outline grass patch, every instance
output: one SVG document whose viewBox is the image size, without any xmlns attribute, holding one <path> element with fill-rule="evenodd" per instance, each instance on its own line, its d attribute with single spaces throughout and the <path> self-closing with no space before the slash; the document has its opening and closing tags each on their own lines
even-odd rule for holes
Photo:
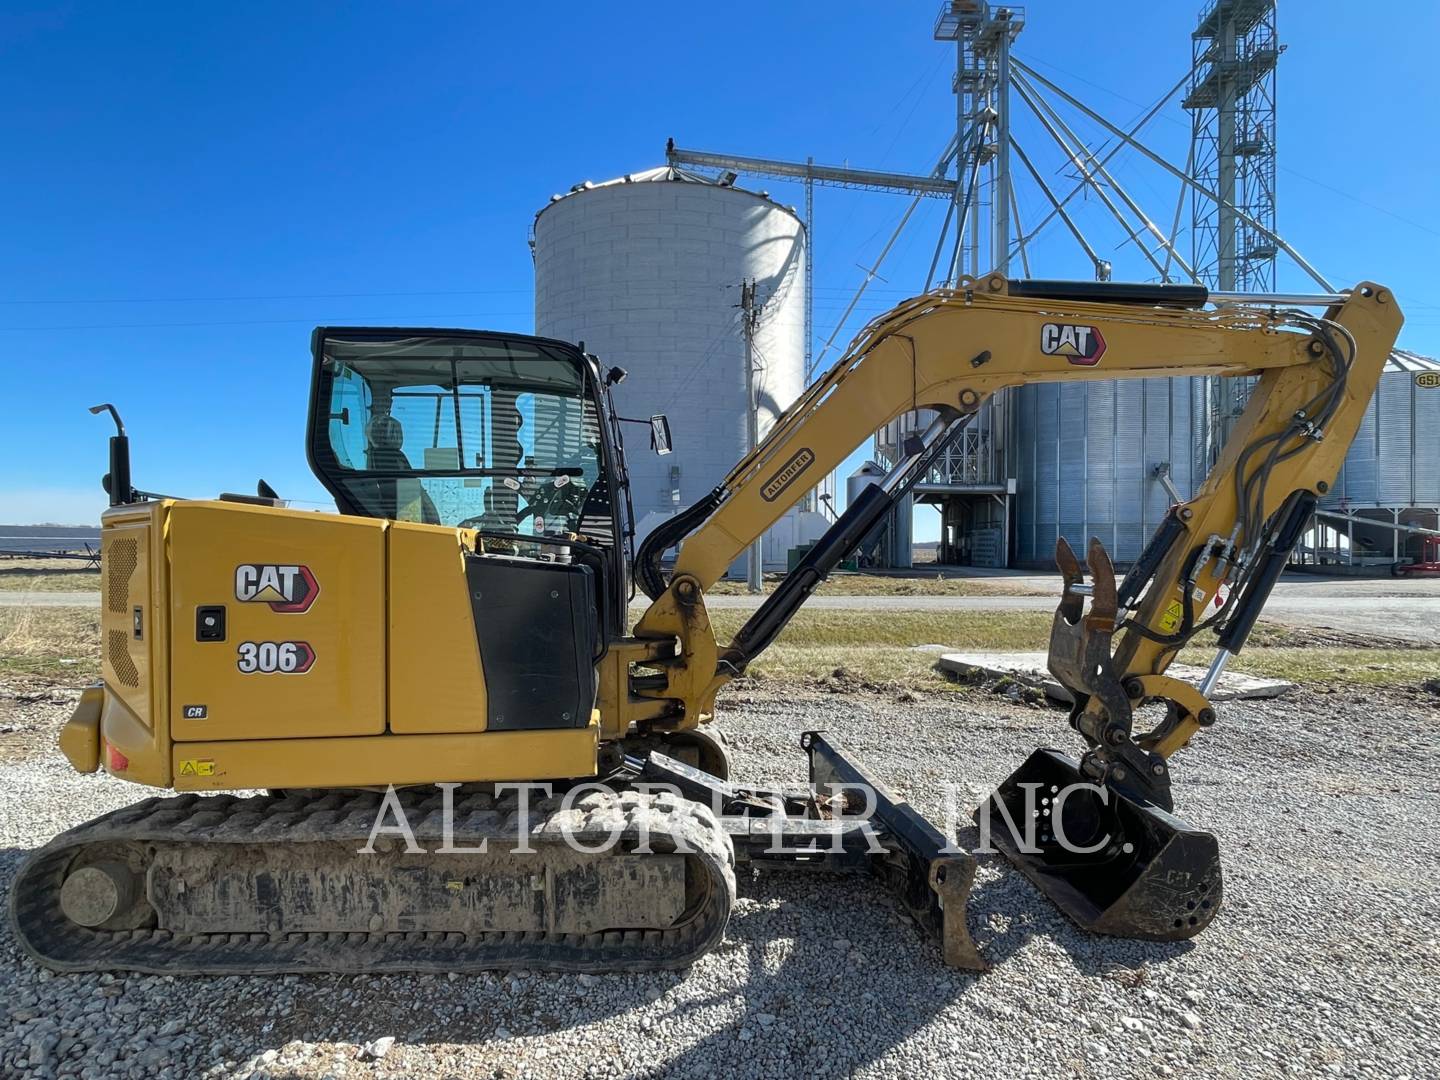
<svg viewBox="0 0 1440 1080">
<path fill-rule="evenodd" d="M 81 562 L 58 559 L 0 560 L 0 590 L 8 591 L 65 592 L 93 592 L 100 590 L 100 571 Z"/>
<path fill-rule="evenodd" d="M 1440 670 L 1440 648 L 1426 647 L 1410 641 L 1372 638 L 1337 630 L 1297 628 L 1258 621 L 1243 651 L 1230 662 L 1231 671 L 1288 680 L 1307 687 L 1338 685 L 1388 687 L 1415 687 Z M 1209 641 L 1182 651 L 1181 661 L 1199 666 L 1208 665 L 1214 653 L 1214 645 Z"/>
<path fill-rule="evenodd" d="M 937 644 L 956 651 L 1046 651 L 1053 616 L 1043 612 L 884 612 L 815 610 L 798 614 L 772 646 L 748 670 L 758 679 L 830 680 L 838 668 L 858 682 L 935 689 L 951 685 L 947 677 L 936 671 L 934 653 L 916 651 L 914 645 Z M 1285 679 L 1304 685 L 1418 686 L 1440 670 L 1440 649 L 1414 647 L 1402 642 L 1365 643 L 1353 636 L 1328 636 L 1261 621 L 1244 651 L 1230 663 L 1234 671 Z M 724 644 L 750 613 L 721 609 L 710 612 L 717 638 Z M 1215 649 L 1209 642 L 1184 650 L 1180 661 L 1201 667 L 1208 666 Z"/>
<path fill-rule="evenodd" d="M 1339 685 L 1389 687 L 1417 686 L 1440 671 L 1440 648 L 1331 648 L 1265 647 L 1245 650 L 1231 663 L 1234 669 L 1252 674 L 1287 679 L 1306 686 Z"/>
<path fill-rule="evenodd" d="M 838 668 L 857 683 L 938 690 L 954 685 L 935 669 L 936 654 L 913 647 L 932 643 L 959 651 L 1044 651 L 1048 644 L 1052 616 L 1044 612 L 923 612 L 843 610 L 812 610 L 799 613 L 777 640 L 749 669 L 755 678 L 779 681 L 833 681 Z M 1387 642 L 1364 646 L 1355 639 L 1317 639 L 1315 634 L 1261 622 L 1246 649 L 1231 664 L 1236 671 L 1287 679 L 1309 686 L 1340 685 L 1387 687 L 1419 686 L 1440 671 L 1440 648 L 1416 648 Z M 0 675 L 23 675 L 77 683 L 95 679 L 100 671 L 99 612 L 78 608 L 0 607 Z M 726 643 L 751 613 L 721 608 L 710 613 L 718 640 Z M 1208 664 L 1214 649 L 1206 644 L 1185 650 L 1181 661 L 1201 666 Z"/>
<path fill-rule="evenodd" d="M 889 687 L 923 689 L 933 691 L 959 687 L 953 681 L 935 669 L 937 655 L 890 646 L 851 647 L 840 652 L 829 646 L 812 646 L 777 643 L 747 670 L 747 676 L 760 681 L 818 683 L 844 688 Z"/>
<path fill-rule="evenodd" d="M 842 610 L 815 610 L 798 613 L 776 641 L 747 671 L 762 680 L 833 681 L 838 668 L 858 683 L 940 689 L 955 685 L 935 670 L 936 653 L 914 650 L 916 645 L 936 644 L 959 650 L 1029 651 L 1046 648 L 1052 617 L 1044 612 L 925 612 Z M 718 639 L 726 643 L 751 613 L 742 610 L 718 609 L 709 613 Z"/>
<path fill-rule="evenodd" d="M 20 607 L 0 607 L 0 674 L 34 676 L 65 682 L 86 682 L 98 677 L 100 666 L 100 643 L 99 612 L 79 608 Z"/>
<path fill-rule="evenodd" d="M 1046 647 L 1053 616 L 1044 612 L 815 610 L 800 612 L 788 625 L 774 646 L 831 647 L 843 650 L 872 647 L 908 648 L 920 644 L 939 644 L 956 649 L 1029 650 Z M 717 636 L 723 643 L 731 637 L 752 613 L 734 609 L 719 609 L 709 612 Z"/>
</svg>

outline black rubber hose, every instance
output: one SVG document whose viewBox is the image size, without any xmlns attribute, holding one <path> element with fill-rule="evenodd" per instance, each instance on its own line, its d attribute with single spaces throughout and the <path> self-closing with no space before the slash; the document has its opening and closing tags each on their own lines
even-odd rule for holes
<svg viewBox="0 0 1440 1080">
<path fill-rule="evenodd" d="M 642 542 L 636 554 L 634 572 L 640 587 L 651 600 L 657 599 L 668 586 L 660 563 L 665 552 L 678 544 L 708 518 L 725 498 L 726 492 L 724 486 L 718 486 L 700 500 L 651 531 Z"/>
<path fill-rule="evenodd" d="M 1137 561 L 1131 567 L 1122 581 L 1117 593 L 1117 606 L 1129 609 L 1154 576 L 1160 564 L 1185 530 L 1177 505 L 1170 508 L 1161 524 L 1151 536 Z"/>
</svg>

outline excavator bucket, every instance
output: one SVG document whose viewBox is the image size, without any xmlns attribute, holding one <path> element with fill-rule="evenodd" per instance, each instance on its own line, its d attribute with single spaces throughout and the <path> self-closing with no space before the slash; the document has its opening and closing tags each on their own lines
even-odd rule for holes
<svg viewBox="0 0 1440 1080">
<path fill-rule="evenodd" d="M 1131 706 L 1113 664 L 1111 642 L 1118 610 L 1114 568 L 1102 544 L 1092 539 L 1087 559 L 1092 583 L 1086 590 L 1077 557 L 1062 537 L 1055 553 L 1065 586 L 1052 626 L 1049 668 L 1074 698 L 1071 725 L 1091 733 L 1092 748 L 1080 762 L 1053 749 L 1038 749 L 975 813 L 983 835 L 1077 924 L 1091 932 L 1153 940 L 1181 940 L 1201 932 L 1219 910 L 1223 885 L 1216 837 L 1191 827 L 1171 813 L 1167 762 L 1131 740 Z M 1097 702 L 1103 726 L 1096 727 L 1086 704 Z"/>
<path fill-rule="evenodd" d="M 1219 909 L 1223 889 L 1218 844 L 1214 835 L 1193 828 L 1160 807 L 1088 780 L 1074 759 L 1053 749 L 1038 749 L 998 789 L 977 813 L 983 836 L 1075 923 L 1090 932 L 1150 940 L 1177 940 L 1192 937 L 1207 926 Z"/>
</svg>

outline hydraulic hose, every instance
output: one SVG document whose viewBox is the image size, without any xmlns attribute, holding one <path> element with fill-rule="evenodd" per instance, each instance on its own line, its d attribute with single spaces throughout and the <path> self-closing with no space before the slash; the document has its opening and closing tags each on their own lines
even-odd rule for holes
<svg viewBox="0 0 1440 1080">
<path fill-rule="evenodd" d="M 727 493 L 723 486 L 718 486 L 701 499 L 651 531 L 641 543 L 635 558 L 635 577 L 641 588 L 650 599 L 655 600 L 668 588 L 661 565 L 663 553 L 678 544 L 708 518 L 723 501 Z"/>
</svg>

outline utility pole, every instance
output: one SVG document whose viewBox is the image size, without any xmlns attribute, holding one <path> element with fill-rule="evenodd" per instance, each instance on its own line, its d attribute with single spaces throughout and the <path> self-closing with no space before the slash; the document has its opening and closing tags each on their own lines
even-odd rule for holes
<svg viewBox="0 0 1440 1080">
<path fill-rule="evenodd" d="M 747 409 L 747 453 L 756 450 L 759 440 L 758 399 L 755 360 L 754 336 L 761 308 L 756 301 L 756 285 L 753 278 L 741 282 L 742 332 L 745 344 L 745 364 Z M 755 539 L 749 550 L 747 573 L 748 591 L 753 594 L 761 594 L 763 587 L 763 534 Z"/>
</svg>

